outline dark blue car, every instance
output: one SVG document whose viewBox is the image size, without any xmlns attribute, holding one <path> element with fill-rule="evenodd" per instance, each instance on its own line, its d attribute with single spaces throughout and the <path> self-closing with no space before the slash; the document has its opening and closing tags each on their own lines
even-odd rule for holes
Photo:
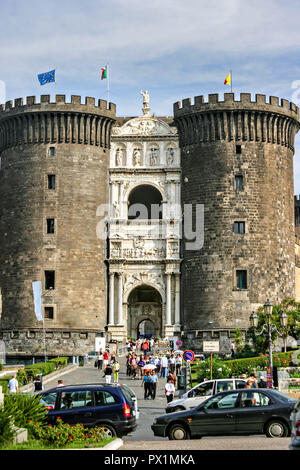
<svg viewBox="0 0 300 470">
<path fill-rule="evenodd" d="M 104 428 L 104 432 L 106 436 L 116 436 L 121 437 L 133 431 L 136 427 L 136 408 L 132 396 L 124 386 L 117 384 L 79 384 L 53 388 L 38 394 L 41 398 L 41 403 L 44 404 L 48 411 L 47 420 L 48 424 L 55 425 L 59 416 L 63 422 L 71 425 L 80 424 L 88 428 L 96 426 L 100 426 Z"/>
</svg>

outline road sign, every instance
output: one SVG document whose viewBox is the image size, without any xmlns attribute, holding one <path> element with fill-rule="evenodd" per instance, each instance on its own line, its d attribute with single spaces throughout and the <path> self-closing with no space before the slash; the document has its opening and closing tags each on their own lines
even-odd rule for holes
<svg viewBox="0 0 300 470">
<path fill-rule="evenodd" d="M 219 341 L 203 341 L 203 352 L 219 352 Z"/>
<path fill-rule="evenodd" d="M 193 361 L 195 356 L 194 352 L 189 350 L 186 350 L 183 355 L 184 360 L 187 362 Z"/>
<path fill-rule="evenodd" d="M 177 340 L 176 342 L 176 346 L 179 347 L 181 347 L 183 343 L 182 342 L 181 340 Z"/>
</svg>

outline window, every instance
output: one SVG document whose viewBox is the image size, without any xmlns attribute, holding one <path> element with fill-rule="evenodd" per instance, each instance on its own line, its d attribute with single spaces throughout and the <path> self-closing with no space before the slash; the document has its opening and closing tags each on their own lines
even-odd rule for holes
<svg viewBox="0 0 300 470">
<path fill-rule="evenodd" d="M 60 407 L 60 410 L 69 409 L 79 408 L 83 407 L 92 406 L 93 402 L 92 401 L 92 395 L 91 391 L 87 390 L 82 391 L 81 389 L 80 391 L 62 392 Z"/>
<path fill-rule="evenodd" d="M 96 406 L 101 406 L 110 405 L 116 403 L 116 401 L 114 397 L 110 392 L 104 391 L 95 391 L 95 402 Z"/>
<path fill-rule="evenodd" d="M 247 289 L 247 271 L 245 270 L 237 270 L 236 273 L 236 288 L 239 289 Z"/>
<path fill-rule="evenodd" d="M 208 396 L 213 394 L 213 388 L 214 382 L 208 382 L 203 384 L 202 384 L 193 390 L 190 391 L 188 395 L 190 397 L 204 396 Z"/>
<path fill-rule="evenodd" d="M 235 175 L 235 190 L 238 191 L 242 191 L 244 189 L 243 176 L 241 175 Z"/>
<path fill-rule="evenodd" d="M 242 149 L 241 145 L 236 145 L 236 154 L 241 154 L 242 153 Z"/>
<path fill-rule="evenodd" d="M 40 400 L 40 404 L 41 404 L 47 407 L 47 409 L 55 409 L 57 394 L 56 392 L 55 392 L 45 395 L 44 394 Z"/>
<path fill-rule="evenodd" d="M 229 391 L 234 389 L 234 386 L 233 381 L 220 381 L 216 383 L 217 387 L 216 389 L 216 393 L 225 391 Z"/>
<path fill-rule="evenodd" d="M 52 306 L 48 306 L 44 308 L 44 318 L 47 319 L 53 319 L 54 317 L 54 308 Z"/>
<path fill-rule="evenodd" d="M 226 409 L 235 408 L 238 396 L 238 392 L 235 393 L 215 396 L 208 400 L 204 406 L 205 409 Z"/>
<path fill-rule="evenodd" d="M 245 232 L 245 222 L 236 221 L 235 223 L 234 221 L 234 233 L 239 234 L 244 234 Z"/>
<path fill-rule="evenodd" d="M 51 219 L 47 219 L 47 234 L 54 234 L 55 232 L 55 223 L 53 218 L 49 218 Z"/>
<path fill-rule="evenodd" d="M 246 381 L 242 380 L 236 380 L 236 389 L 244 389 L 246 386 Z"/>
<path fill-rule="evenodd" d="M 47 290 L 54 289 L 55 287 L 55 271 L 45 271 L 45 289 Z"/>
<path fill-rule="evenodd" d="M 240 406 L 243 408 L 262 406 L 270 406 L 271 404 L 271 399 L 266 395 L 260 392 L 250 390 L 241 393 L 241 401 Z"/>
<path fill-rule="evenodd" d="M 48 189 L 50 190 L 54 190 L 55 188 L 55 175 L 48 175 Z"/>
<path fill-rule="evenodd" d="M 55 149 L 56 151 L 55 147 L 50 147 L 49 150 L 49 155 L 51 156 L 55 156 L 56 152 Z"/>
</svg>

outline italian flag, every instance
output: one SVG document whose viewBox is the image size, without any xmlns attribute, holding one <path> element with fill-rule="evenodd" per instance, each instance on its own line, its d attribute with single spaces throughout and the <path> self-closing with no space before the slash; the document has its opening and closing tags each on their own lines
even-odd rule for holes
<svg viewBox="0 0 300 470">
<path fill-rule="evenodd" d="M 106 79 L 107 79 L 107 65 L 103 68 L 101 68 L 101 80 Z"/>
</svg>

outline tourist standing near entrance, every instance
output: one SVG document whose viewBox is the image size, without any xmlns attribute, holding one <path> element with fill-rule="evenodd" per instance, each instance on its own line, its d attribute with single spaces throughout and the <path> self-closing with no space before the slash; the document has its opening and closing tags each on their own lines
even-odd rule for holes
<svg viewBox="0 0 300 470">
<path fill-rule="evenodd" d="M 152 370 L 150 380 L 150 390 L 151 398 L 154 400 L 156 396 L 156 392 L 158 383 L 158 375 L 157 375 L 155 370 Z"/>
<path fill-rule="evenodd" d="M 161 359 L 161 372 L 160 376 L 166 378 L 168 375 L 168 360 L 166 356 L 163 356 Z"/>
</svg>

